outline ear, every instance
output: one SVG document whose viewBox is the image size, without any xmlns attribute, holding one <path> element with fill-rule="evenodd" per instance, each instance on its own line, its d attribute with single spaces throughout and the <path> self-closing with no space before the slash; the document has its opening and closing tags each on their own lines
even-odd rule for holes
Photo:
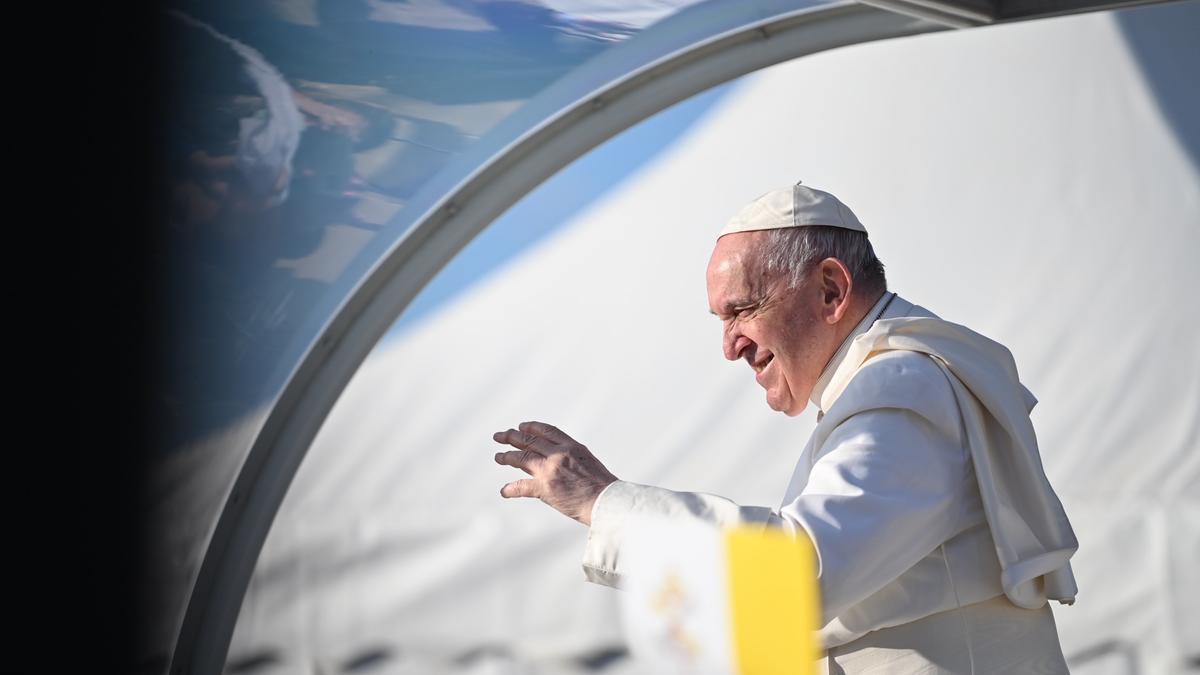
<svg viewBox="0 0 1200 675">
<path fill-rule="evenodd" d="M 848 269 L 841 261 L 835 258 L 827 258 L 818 263 L 818 270 L 821 294 L 821 317 L 830 325 L 837 324 L 847 312 L 851 303 L 851 295 L 853 291 L 853 282 Z"/>
</svg>

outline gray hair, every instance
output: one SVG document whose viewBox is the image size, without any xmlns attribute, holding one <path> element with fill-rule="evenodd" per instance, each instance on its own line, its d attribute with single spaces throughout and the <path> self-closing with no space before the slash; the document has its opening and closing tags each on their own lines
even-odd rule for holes
<svg viewBox="0 0 1200 675">
<path fill-rule="evenodd" d="M 854 285 L 854 294 L 872 294 L 887 291 L 887 286 L 883 263 L 878 259 L 866 234 L 844 228 L 827 226 L 807 226 L 768 230 L 760 253 L 764 270 L 768 273 L 785 274 L 789 288 L 796 288 L 814 265 L 827 258 L 836 258 L 846 265 Z"/>
</svg>

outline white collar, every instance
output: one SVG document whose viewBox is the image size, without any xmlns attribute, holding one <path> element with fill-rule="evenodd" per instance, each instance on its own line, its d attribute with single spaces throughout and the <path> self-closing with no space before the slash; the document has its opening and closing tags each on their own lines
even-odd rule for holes
<svg viewBox="0 0 1200 675">
<path fill-rule="evenodd" d="M 844 360 L 854 339 L 869 330 L 876 321 L 880 319 L 898 297 L 896 293 L 885 291 L 877 301 L 840 345 L 838 349 L 826 364 L 811 393 L 810 400 L 822 412 L 822 397 L 840 363 Z"/>
</svg>

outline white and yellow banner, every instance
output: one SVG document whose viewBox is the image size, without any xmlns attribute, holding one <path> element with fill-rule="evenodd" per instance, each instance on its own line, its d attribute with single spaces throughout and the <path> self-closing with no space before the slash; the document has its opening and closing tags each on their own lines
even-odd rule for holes
<svg viewBox="0 0 1200 675">
<path fill-rule="evenodd" d="M 627 638 L 634 655 L 647 672 L 670 674 L 774 674 L 805 675 L 812 673 L 820 651 L 816 641 L 819 613 L 815 557 L 809 540 L 773 529 L 749 528 L 722 530 L 697 524 L 685 525 L 655 521 L 646 523 L 633 534 L 625 551 L 622 609 Z"/>
</svg>

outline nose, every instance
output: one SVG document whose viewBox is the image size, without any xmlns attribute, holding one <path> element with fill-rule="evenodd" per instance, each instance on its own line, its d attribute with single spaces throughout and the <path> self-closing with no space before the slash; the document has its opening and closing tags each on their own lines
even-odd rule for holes
<svg viewBox="0 0 1200 675">
<path fill-rule="evenodd" d="M 723 340 L 723 349 L 724 355 L 727 360 L 735 361 L 741 358 L 743 352 L 753 343 L 750 339 L 736 330 L 727 328 L 724 333 Z"/>
</svg>

